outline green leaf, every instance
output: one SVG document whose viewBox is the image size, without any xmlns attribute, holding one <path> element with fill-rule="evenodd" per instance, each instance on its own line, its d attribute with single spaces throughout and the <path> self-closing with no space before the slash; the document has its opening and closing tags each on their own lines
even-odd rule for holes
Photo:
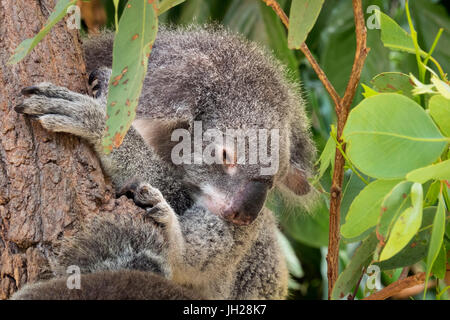
<svg viewBox="0 0 450 320">
<path fill-rule="evenodd" d="M 157 11 L 155 2 L 150 3 L 146 1 L 129 1 L 122 14 L 119 24 L 119 31 L 116 35 L 113 50 L 113 59 L 112 74 L 109 85 L 109 89 L 107 103 L 107 118 L 105 134 L 103 141 L 104 152 L 108 153 L 114 148 L 119 147 L 135 116 L 137 106 L 148 64 L 148 58 L 157 33 L 158 23 L 156 11 Z"/>
<path fill-rule="evenodd" d="M 403 73 L 395 72 L 386 72 L 378 75 L 373 78 L 371 82 L 375 90 L 379 92 L 392 92 L 402 94 L 410 98 L 414 98 L 412 92 L 411 92 L 414 88 L 413 84 L 408 75 Z"/>
<path fill-rule="evenodd" d="M 416 234 L 420 227 L 422 222 L 423 202 L 423 192 L 421 184 L 415 183 L 411 189 L 411 198 L 413 206 L 406 209 L 398 218 L 393 227 L 388 240 L 380 255 L 380 261 L 386 260 L 392 257 L 404 248 Z"/>
<path fill-rule="evenodd" d="M 435 124 L 422 108 L 414 101 L 404 96 L 392 93 L 382 93 L 366 99 L 351 111 L 342 136 L 347 144 L 347 155 L 356 167 L 365 174 L 381 179 L 393 179 L 404 178 L 410 171 L 433 163 L 445 149 L 448 139 L 442 136 Z"/>
<path fill-rule="evenodd" d="M 399 215 L 409 207 L 411 206 L 411 202 L 410 191 L 413 183 L 406 181 L 402 181 L 393 188 L 385 197 L 381 205 L 380 215 L 378 221 L 377 226 L 378 238 L 383 237 L 383 241 L 388 238 L 390 232 L 393 226 Z"/>
<path fill-rule="evenodd" d="M 430 114 L 441 130 L 444 135 L 450 138 L 450 100 L 445 98 L 440 95 L 434 95 L 429 101 L 429 108 Z"/>
<path fill-rule="evenodd" d="M 352 294 L 355 286 L 356 286 L 358 281 L 362 274 L 364 268 L 370 264 L 372 260 L 373 254 L 377 245 L 377 239 L 375 233 L 372 233 L 368 238 L 363 241 L 356 251 L 350 262 L 339 276 L 336 282 L 332 292 L 331 299 L 336 300 L 345 298 L 348 294 Z"/>
<path fill-rule="evenodd" d="M 160 15 L 170 9 L 179 4 L 183 3 L 186 0 L 163 0 L 159 2 L 158 9 L 158 15 Z"/>
<path fill-rule="evenodd" d="M 398 180 L 376 180 L 365 187 L 353 201 L 346 216 L 346 221 L 344 225 L 342 225 L 341 232 L 345 238 L 353 238 L 363 233 L 363 232 L 376 225 L 381 209 L 381 204 L 384 198 L 399 182 Z"/>
<path fill-rule="evenodd" d="M 428 278 L 435 262 L 438 257 L 440 251 L 443 243 L 443 239 L 445 231 L 446 224 L 445 209 L 444 199 L 441 193 L 439 197 L 439 202 L 435 217 L 433 223 L 433 227 L 430 242 L 427 258 L 427 274 L 426 283 L 428 280 Z"/>
<path fill-rule="evenodd" d="M 389 48 L 414 54 L 416 53 L 415 47 L 411 35 L 409 34 L 402 28 L 391 18 L 381 11 L 380 13 L 381 39 L 384 45 Z M 423 54 L 425 56 L 428 54 L 421 50 L 421 55 Z"/>
<path fill-rule="evenodd" d="M 443 243 L 440 250 L 438 255 L 432 267 L 431 272 L 433 273 L 435 277 L 440 279 L 444 279 L 446 274 L 446 251 L 444 243 Z"/>
<path fill-rule="evenodd" d="M 302 44 L 306 39 L 309 33 L 313 27 L 318 17 L 324 2 L 324 0 L 293 0 L 291 5 L 289 21 L 288 41 L 288 45 L 290 49 L 299 49 Z"/>
<path fill-rule="evenodd" d="M 284 26 L 272 8 L 268 7 L 263 1 L 258 1 L 259 5 L 260 12 L 263 19 L 264 24 L 267 35 L 267 44 L 272 50 L 275 56 L 288 67 L 293 76 L 295 82 L 300 79 L 299 70 L 299 62 L 296 57 L 293 50 L 288 49 L 286 31 Z M 240 12 L 236 13 L 240 15 Z"/>
<path fill-rule="evenodd" d="M 8 64 L 13 64 L 17 63 L 23 59 L 42 39 L 49 32 L 53 26 L 61 20 L 66 14 L 68 8 L 76 3 L 76 0 L 60 0 L 56 5 L 53 11 L 49 17 L 47 21 L 40 31 L 32 38 L 27 39 L 21 42 L 18 47 L 14 50 L 14 54 L 10 58 L 8 61 Z"/>
<path fill-rule="evenodd" d="M 326 171 L 331 164 L 334 159 L 336 150 L 336 144 L 334 139 L 331 135 L 326 144 L 318 161 L 320 163 L 319 174 L 318 179 L 320 179 Z"/>
<path fill-rule="evenodd" d="M 364 84 L 361 84 L 362 88 L 363 86 L 364 92 L 362 93 L 365 98 L 368 98 L 378 94 L 380 93 L 376 91 L 368 86 Z"/>
<path fill-rule="evenodd" d="M 435 86 L 438 92 L 446 99 L 450 99 L 450 86 L 445 82 L 433 75 L 431 79 L 431 81 Z"/>
<path fill-rule="evenodd" d="M 450 159 L 442 162 L 435 164 L 422 168 L 417 169 L 407 174 L 406 178 L 410 181 L 416 182 L 423 183 L 431 179 L 444 180 L 450 180 Z"/>
<path fill-rule="evenodd" d="M 414 237 L 410 241 L 401 251 L 389 259 L 379 262 L 374 263 L 379 266 L 383 270 L 389 270 L 397 268 L 401 268 L 412 265 L 418 262 L 426 257 L 431 236 L 431 230 L 430 226 L 432 225 L 436 210 L 436 207 L 429 207 L 424 209 L 423 214 L 422 224 L 420 229 L 422 230 Z"/>
<path fill-rule="evenodd" d="M 440 181 L 435 180 L 430 186 L 425 197 L 425 203 L 424 207 L 428 207 L 434 205 L 436 202 L 438 198 L 440 191 Z"/>
</svg>

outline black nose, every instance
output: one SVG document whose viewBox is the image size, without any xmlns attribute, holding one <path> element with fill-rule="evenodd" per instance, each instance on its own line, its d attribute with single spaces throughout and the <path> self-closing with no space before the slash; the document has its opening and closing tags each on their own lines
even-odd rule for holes
<svg viewBox="0 0 450 320">
<path fill-rule="evenodd" d="M 223 217 L 226 220 L 238 225 L 247 225 L 253 222 L 261 211 L 267 196 L 267 194 L 269 187 L 267 183 L 256 181 L 250 181 L 245 186 L 233 199 L 230 207 L 224 212 Z"/>
</svg>

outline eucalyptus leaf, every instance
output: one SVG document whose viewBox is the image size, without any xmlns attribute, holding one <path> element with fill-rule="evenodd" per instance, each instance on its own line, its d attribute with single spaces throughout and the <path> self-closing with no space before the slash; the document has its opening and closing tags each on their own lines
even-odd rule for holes
<svg viewBox="0 0 450 320">
<path fill-rule="evenodd" d="M 18 47 L 14 50 L 14 54 L 10 58 L 8 61 L 8 64 L 14 64 L 20 61 L 40 42 L 56 23 L 58 23 L 66 14 L 69 7 L 76 4 L 77 0 L 59 0 L 44 26 L 41 29 L 34 37 L 26 39 L 20 43 Z"/>
<path fill-rule="evenodd" d="M 450 99 L 446 99 L 444 96 L 438 95 L 434 95 L 429 101 L 429 108 L 430 114 L 441 130 L 444 135 L 450 138 Z"/>
<path fill-rule="evenodd" d="M 429 207 L 424 209 L 423 214 L 422 224 L 420 228 L 421 231 L 398 253 L 389 259 L 374 263 L 377 265 L 383 270 L 388 270 L 410 266 L 424 259 L 427 255 L 431 234 L 431 230 L 430 226 L 432 225 L 436 210 L 436 207 Z"/>
<path fill-rule="evenodd" d="M 445 161 L 422 168 L 417 169 L 407 174 L 406 178 L 410 181 L 416 182 L 423 183 L 431 179 L 444 180 L 450 180 L 450 159 Z"/>
<path fill-rule="evenodd" d="M 293 0 L 291 5 L 289 21 L 288 43 L 289 49 L 299 49 L 301 45 L 306 39 L 309 33 L 313 27 L 318 17 L 324 2 L 324 0 Z"/>
<path fill-rule="evenodd" d="M 445 243 L 443 243 L 434 263 L 432 267 L 431 271 L 435 277 L 440 279 L 444 279 L 446 274 L 446 248 L 444 244 Z"/>
<path fill-rule="evenodd" d="M 377 245 L 377 238 L 374 232 L 369 237 L 362 242 L 355 252 L 350 262 L 339 276 L 333 288 L 331 299 L 335 300 L 342 299 L 349 295 L 353 293 L 354 288 L 362 274 L 364 268 L 368 266 L 372 262 L 373 254 Z"/>
<path fill-rule="evenodd" d="M 427 258 L 427 280 L 428 282 L 428 277 L 438 256 L 442 246 L 443 242 L 443 238 L 445 233 L 446 223 L 445 206 L 444 199 L 441 193 L 439 197 L 439 202 L 435 217 L 433 223 L 433 227 L 430 242 Z"/>
<path fill-rule="evenodd" d="M 163 13 L 175 6 L 184 2 L 186 0 L 163 0 L 159 2 L 158 9 L 158 15 L 162 14 Z"/>
<path fill-rule="evenodd" d="M 148 59 L 158 30 L 157 10 L 155 2 L 139 1 L 129 1 L 122 14 L 119 24 L 119 31 L 116 35 L 113 50 L 113 60 L 112 73 L 108 89 L 107 108 L 107 117 L 105 134 L 103 140 L 104 151 L 107 153 L 111 152 L 113 148 L 119 147 L 134 118 L 148 64 Z"/>
<path fill-rule="evenodd" d="M 346 238 L 354 238 L 361 234 L 368 229 L 376 225 L 380 214 L 381 204 L 384 198 L 399 182 L 398 180 L 376 180 L 365 187 L 353 201 L 346 216 L 345 224 L 342 225 L 341 230 L 342 235 Z"/>
<path fill-rule="evenodd" d="M 380 261 L 386 260 L 392 257 L 403 249 L 416 234 L 420 227 L 422 222 L 423 204 L 423 195 L 422 184 L 414 183 L 411 189 L 411 195 L 412 207 L 407 208 L 398 218 L 393 227 L 387 242 L 380 255 Z"/>
<path fill-rule="evenodd" d="M 449 139 L 442 136 L 435 124 L 419 104 L 405 96 L 393 93 L 381 93 L 364 100 L 350 112 L 343 134 L 343 138 L 347 144 L 347 155 L 356 167 L 365 174 L 380 179 L 398 179 L 403 178 L 412 170 L 426 166 L 434 162 L 444 150 Z"/>
<path fill-rule="evenodd" d="M 387 239 L 395 221 L 396 221 L 399 215 L 409 207 L 411 206 L 411 202 L 410 191 L 413 183 L 406 181 L 402 181 L 393 188 L 385 197 L 381 205 L 380 215 L 378 221 L 377 226 L 378 238 L 382 237 L 383 242 L 386 238 Z"/>
<path fill-rule="evenodd" d="M 396 72 L 386 72 L 378 75 L 373 78 L 371 82 L 375 91 L 382 92 L 392 92 L 402 94 L 409 97 L 409 98 L 413 98 L 412 90 L 415 88 L 410 78 L 407 74 Z"/>
</svg>

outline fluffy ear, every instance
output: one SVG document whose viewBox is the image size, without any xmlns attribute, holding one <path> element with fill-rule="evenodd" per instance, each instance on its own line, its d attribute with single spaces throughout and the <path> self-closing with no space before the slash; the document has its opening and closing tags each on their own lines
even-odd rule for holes
<svg viewBox="0 0 450 320">
<path fill-rule="evenodd" d="M 296 164 L 291 163 L 287 174 L 282 183 L 287 187 L 294 193 L 297 195 L 303 195 L 307 194 L 310 190 L 310 186 L 307 177 L 306 172 L 298 167 Z"/>
<path fill-rule="evenodd" d="M 173 148 L 178 142 L 176 141 L 171 141 L 172 132 L 177 129 L 184 129 L 189 130 L 189 119 L 137 119 L 133 121 L 133 126 L 139 133 L 147 144 L 150 145 L 161 158 L 169 162 L 171 161 L 171 152 Z"/>
</svg>

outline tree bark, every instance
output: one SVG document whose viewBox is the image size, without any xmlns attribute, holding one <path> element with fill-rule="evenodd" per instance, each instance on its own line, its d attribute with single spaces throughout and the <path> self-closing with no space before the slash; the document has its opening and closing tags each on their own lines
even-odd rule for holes
<svg viewBox="0 0 450 320">
<path fill-rule="evenodd" d="M 26 283 L 53 276 L 48 262 L 54 255 L 58 239 L 74 233 L 86 217 L 93 214 L 104 214 L 109 211 L 125 214 L 135 214 L 141 212 L 131 201 L 125 198 L 115 199 L 111 184 L 105 180 L 98 161 L 92 150 L 77 138 L 66 134 L 55 134 L 47 132 L 37 123 L 14 112 L 13 107 L 21 101 L 20 91 L 23 87 L 44 81 L 48 81 L 82 93 L 87 93 L 86 69 L 84 64 L 78 31 L 68 29 L 64 21 L 57 24 L 54 28 L 23 61 L 15 65 L 6 65 L 7 61 L 19 43 L 26 38 L 34 36 L 42 27 L 53 9 L 56 1 L 52 0 L 0 0 L 0 299 L 6 299 Z"/>
</svg>

